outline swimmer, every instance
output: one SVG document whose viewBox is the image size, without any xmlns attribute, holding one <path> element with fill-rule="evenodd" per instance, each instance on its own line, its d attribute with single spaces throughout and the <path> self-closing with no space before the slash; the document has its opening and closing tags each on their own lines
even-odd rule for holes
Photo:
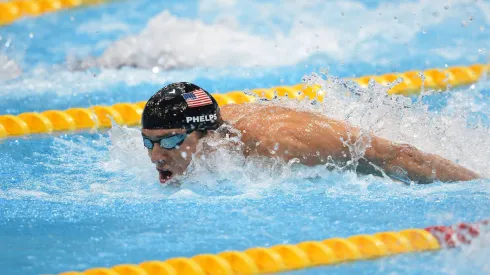
<svg viewBox="0 0 490 275">
<path fill-rule="evenodd" d="M 142 133 L 144 145 L 148 150 L 148 154 L 158 170 L 160 183 L 166 183 L 176 176 L 184 174 L 197 150 L 199 140 L 216 131 L 222 125 L 229 125 L 241 132 L 240 138 L 243 145 L 243 155 L 248 156 L 262 156 L 281 159 L 287 161 L 294 159 L 307 166 L 322 165 L 333 162 L 341 166 L 349 163 L 354 157 L 346 144 L 352 144 L 360 140 L 368 144 L 364 154 L 358 161 L 356 167 L 356 172 L 386 176 L 406 182 L 429 183 L 435 181 L 449 182 L 454 181 L 465 181 L 479 178 L 479 175 L 440 156 L 423 152 L 412 146 L 405 144 L 398 144 L 374 135 L 362 135 L 361 129 L 344 122 L 328 118 L 320 114 L 304 111 L 299 111 L 283 107 L 249 103 L 245 104 L 228 104 L 220 108 L 214 98 L 203 89 L 191 83 L 181 82 L 167 85 L 152 96 L 147 102 L 142 115 Z"/>
</svg>

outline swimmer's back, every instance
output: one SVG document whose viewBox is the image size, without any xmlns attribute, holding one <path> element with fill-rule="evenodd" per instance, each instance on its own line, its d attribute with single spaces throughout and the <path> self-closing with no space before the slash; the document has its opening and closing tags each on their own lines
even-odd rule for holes
<svg viewBox="0 0 490 275">
<path fill-rule="evenodd" d="M 266 106 L 250 103 L 246 103 L 244 104 L 227 104 L 223 106 L 220 107 L 220 112 L 223 119 L 224 120 L 232 124 L 234 124 L 243 118 L 249 117 L 254 113 L 255 113 L 260 109 L 261 109 Z"/>
<path fill-rule="evenodd" d="M 332 156 L 339 160 L 346 159 L 348 152 L 340 140 L 348 140 L 346 125 L 315 113 L 296 110 L 284 107 L 250 103 L 248 104 L 236 104 L 226 105 L 221 108 L 222 119 L 232 125 L 242 133 L 242 141 L 248 148 L 247 152 L 267 156 L 278 156 L 287 161 L 293 158 L 300 158 L 303 164 L 313 165 L 322 163 L 322 156 Z M 352 134 L 356 135 L 357 130 L 352 128 Z"/>
<path fill-rule="evenodd" d="M 241 128 L 240 125 L 244 126 L 246 124 L 253 124 L 257 123 L 262 124 L 264 123 L 268 126 L 273 126 L 267 123 L 277 123 L 289 121 L 289 122 L 302 124 L 310 122 L 313 119 L 318 119 L 324 122 L 332 123 L 336 124 L 338 121 L 311 112 L 296 110 L 290 108 L 278 106 L 274 106 L 252 103 L 246 103 L 242 104 L 228 104 L 221 107 L 220 108 L 221 115 L 224 121 L 226 121 L 236 127 Z"/>
</svg>

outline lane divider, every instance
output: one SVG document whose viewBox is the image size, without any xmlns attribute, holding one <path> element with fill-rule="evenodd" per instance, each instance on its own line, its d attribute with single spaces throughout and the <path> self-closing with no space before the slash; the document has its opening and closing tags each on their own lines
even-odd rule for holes
<svg viewBox="0 0 490 275">
<path fill-rule="evenodd" d="M 118 103 L 111 106 L 104 106 L 100 105 L 87 108 L 72 108 L 65 110 L 50 110 L 42 112 L 30 112 L 17 115 L 0 115 L 0 137 L 18 136 L 22 135 L 91 129 L 111 127 L 111 118 L 116 124 L 131 126 L 139 125 L 142 112 L 146 103 L 146 101 L 134 103 Z M 391 94 L 413 95 L 420 91 L 423 85 L 428 89 L 445 89 L 448 84 L 453 87 L 471 84 L 483 77 L 489 77 L 490 65 L 474 64 L 476 65 L 451 67 L 447 69 L 431 69 L 421 72 L 411 71 L 403 73 L 389 74 L 378 76 L 365 76 L 351 80 L 357 82 L 360 87 L 368 87 L 370 78 L 384 86 L 400 78 L 404 80 L 387 91 Z M 286 97 L 301 100 L 314 100 L 323 101 L 325 94 L 319 85 L 308 86 L 304 83 L 291 86 L 282 86 L 254 89 L 246 93 L 239 91 L 234 91 L 223 94 L 213 94 L 219 105 L 232 104 L 239 104 L 247 102 L 252 102 L 260 98 L 272 99 L 276 97 Z"/>
<path fill-rule="evenodd" d="M 424 229 L 408 229 L 397 232 L 382 232 L 371 235 L 358 235 L 345 238 L 334 238 L 321 241 L 308 241 L 297 244 L 282 244 L 269 247 L 257 247 L 248 249 L 244 251 L 226 251 L 215 255 L 211 254 L 203 254 L 188 258 L 181 257 L 169 259 L 164 261 L 149 261 L 138 264 L 122 264 L 107 268 L 102 267 L 89 269 L 81 272 L 73 271 L 60 273 L 59 275 L 196 275 L 261 274 L 280 272 L 330 265 L 361 260 L 369 260 L 404 253 L 413 253 L 427 251 L 432 251 L 466 245 L 479 236 L 483 231 L 488 232 L 489 226 L 489 220 L 473 223 L 461 223 L 451 226 L 440 225 L 428 227 Z"/>
<path fill-rule="evenodd" d="M 12 0 L 5 2 L 0 2 L 0 26 L 10 24 L 21 18 L 25 16 L 38 16 L 42 14 L 68 9 L 89 5 L 99 4 L 107 1 L 104 0 Z"/>
</svg>

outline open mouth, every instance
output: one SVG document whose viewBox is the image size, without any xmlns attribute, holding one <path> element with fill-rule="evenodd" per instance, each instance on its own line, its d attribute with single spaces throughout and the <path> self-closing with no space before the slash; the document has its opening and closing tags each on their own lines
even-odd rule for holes
<svg viewBox="0 0 490 275">
<path fill-rule="evenodd" d="M 160 183 L 164 184 L 172 178 L 173 174 L 171 171 L 162 169 L 157 169 L 159 173 L 159 179 Z"/>
</svg>

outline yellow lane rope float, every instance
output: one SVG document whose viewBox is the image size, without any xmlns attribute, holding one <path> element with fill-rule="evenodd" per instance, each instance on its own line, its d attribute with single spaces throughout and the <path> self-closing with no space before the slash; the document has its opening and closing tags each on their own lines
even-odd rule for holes
<svg viewBox="0 0 490 275">
<path fill-rule="evenodd" d="M 42 112 L 30 112 L 17 115 L 0 115 L 0 137 L 18 136 L 31 134 L 103 128 L 111 127 L 111 119 L 119 125 L 135 126 L 139 124 L 142 112 L 146 101 L 134 103 L 118 103 L 111 106 L 94 106 L 87 108 L 72 108 L 65 110 L 50 110 Z M 398 79 L 403 81 L 393 86 L 388 90 L 388 94 L 412 95 L 417 94 L 422 88 L 440 90 L 449 87 L 457 87 L 471 84 L 488 75 L 490 71 L 490 65 L 474 64 L 476 65 L 451 67 L 446 69 L 429 69 L 425 71 L 410 71 L 402 73 L 391 73 L 379 76 L 365 76 L 351 80 L 356 82 L 362 87 L 367 87 L 371 79 L 383 85 L 389 84 Z M 316 99 L 323 102 L 324 94 L 319 85 L 311 85 L 300 84 L 296 85 L 254 89 L 250 91 L 257 96 L 270 99 L 276 96 L 287 96 L 298 100 L 307 99 Z M 248 95 L 241 91 L 233 91 L 225 94 L 213 94 L 219 105 L 230 104 L 239 104 L 256 100 L 255 96 Z"/>
<path fill-rule="evenodd" d="M 19 19 L 25 16 L 38 16 L 42 14 L 59 11 L 60 10 L 75 8 L 87 5 L 99 4 L 100 3 L 105 2 L 105 0 L 11 0 L 13 1 L 0 2 L 0 26 L 10 24 Z"/>
<path fill-rule="evenodd" d="M 473 223 L 461 223 L 451 226 L 433 226 L 422 229 L 408 229 L 396 232 L 382 232 L 371 235 L 358 235 L 345 238 L 334 238 L 321 241 L 307 241 L 296 244 L 282 244 L 269 247 L 257 247 L 248 249 L 244 251 L 228 251 L 217 254 L 203 254 L 188 258 L 182 257 L 174 258 L 163 261 L 149 261 L 138 264 L 122 264 L 107 268 L 92 268 L 81 272 L 73 271 L 61 273 L 57 275 L 197 275 L 265 274 L 309 268 L 363 260 L 369 260 L 397 254 L 439 250 L 443 248 L 450 248 L 470 243 L 481 234 L 482 229 L 488 227 L 489 220 Z"/>
</svg>

